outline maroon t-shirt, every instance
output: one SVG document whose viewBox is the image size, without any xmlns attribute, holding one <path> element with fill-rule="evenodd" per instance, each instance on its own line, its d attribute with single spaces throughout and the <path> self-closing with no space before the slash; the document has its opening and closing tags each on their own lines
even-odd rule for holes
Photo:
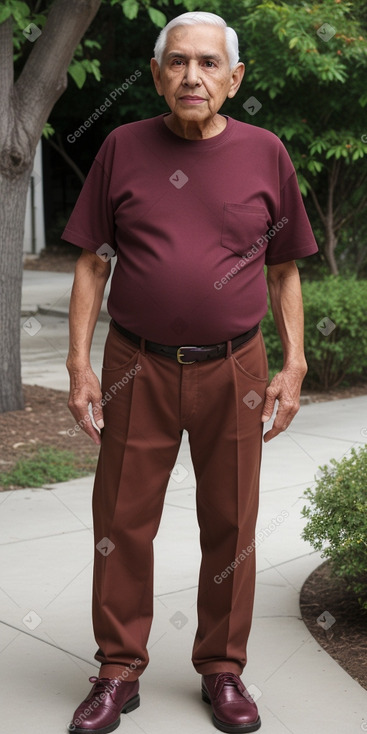
<svg viewBox="0 0 367 734">
<path fill-rule="evenodd" d="M 62 237 L 69 242 L 94 252 L 115 252 L 117 256 L 108 303 L 108 311 L 113 318 L 127 329 L 150 340 L 169 345 L 185 344 L 198 345 L 213 344 L 238 336 L 260 322 L 267 310 L 267 290 L 264 267 L 311 255 L 318 250 L 304 207 L 293 165 L 285 148 L 277 136 L 267 130 L 227 118 L 227 126 L 219 135 L 203 140 L 189 140 L 178 136 L 168 129 L 162 115 L 153 118 L 120 126 L 107 136 L 95 159 Z"/>
</svg>

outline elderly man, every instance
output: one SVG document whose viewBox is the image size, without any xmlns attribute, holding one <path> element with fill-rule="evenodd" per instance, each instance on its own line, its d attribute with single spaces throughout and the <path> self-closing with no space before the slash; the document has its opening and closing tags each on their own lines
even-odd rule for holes
<svg viewBox="0 0 367 734">
<path fill-rule="evenodd" d="M 69 408 L 94 441 L 101 444 L 93 496 L 95 551 L 93 591 L 93 620 L 100 671 L 89 694 L 75 712 L 69 730 L 81 733 L 106 734 L 118 727 L 121 715 L 139 707 L 139 679 L 148 664 L 147 644 L 153 615 L 153 541 L 159 526 L 167 484 L 177 456 L 184 428 L 188 433 L 197 486 L 197 513 L 202 553 L 197 602 L 198 624 L 192 652 L 192 664 L 202 677 L 201 698 L 211 705 L 214 725 L 223 732 L 253 732 L 260 727 L 260 716 L 240 677 L 246 662 L 246 646 L 251 624 L 255 578 L 254 536 L 257 511 L 263 422 L 271 419 L 276 398 L 278 406 L 272 428 L 264 434 L 265 443 L 287 428 L 298 409 L 301 384 L 307 369 L 303 349 L 303 314 L 300 281 L 295 259 L 316 253 L 317 247 L 304 209 L 292 163 L 281 141 L 272 133 L 218 113 L 225 100 L 236 95 L 244 74 L 244 64 L 239 62 L 237 36 L 224 20 L 210 13 L 194 12 L 178 16 L 161 31 L 150 66 L 157 92 L 164 97 L 171 112 L 116 128 L 106 139 L 96 157 L 62 238 L 84 249 L 76 266 L 70 309 L 70 348 L 67 363 L 71 383 Z M 101 386 L 89 363 L 90 346 L 110 268 L 110 255 L 117 255 L 108 303 L 111 322 L 105 347 Z M 267 311 L 265 265 L 273 313 L 284 351 L 284 367 L 268 385 L 267 357 L 259 324 Z M 97 425 L 88 420 L 88 404 Z"/>
</svg>

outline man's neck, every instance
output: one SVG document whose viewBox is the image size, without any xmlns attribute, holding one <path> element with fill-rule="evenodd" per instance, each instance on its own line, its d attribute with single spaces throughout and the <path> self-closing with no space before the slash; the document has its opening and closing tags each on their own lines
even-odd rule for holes
<svg viewBox="0 0 367 734">
<path fill-rule="evenodd" d="M 199 123 L 195 121 L 185 121 L 177 117 L 173 112 L 164 116 L 163 119 L 168 128 L 174 133 L 179 136 L 191 140 L 201 140 L 213 137 L 221 133 L 227 127 L 227 120 L 223 115 L 217 114 L 208 122 Z"/>
</svg>

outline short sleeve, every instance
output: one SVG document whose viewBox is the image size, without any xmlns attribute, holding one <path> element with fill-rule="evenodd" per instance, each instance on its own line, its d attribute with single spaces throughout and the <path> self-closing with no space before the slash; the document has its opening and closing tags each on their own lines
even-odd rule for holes
<svg viewBox="0 0 367 734">
<path fill-rule="evenodd" d="M 268 265 L 273 265 L 308 256 L 317 252 L 318 248 L 305 208 L 298 184 L 296 172 L 283 145 L 280 163 L 280 183 L 279 210 L 277 220 L 267 234 L 269 238 L 264 262 Z M 282 176 L 287 171 L 288 175 L 286 181 L 282 184 Z"/>
<path fill-rule="evenodd" d="M 111 248 L 116 251 L 115 237 L 114 214 L 110 194 L 110 179 L 113 161 L 113 142 L 108 136 L 101 147 L 91 167 L 70 217 L 62 234 L 61 238 L 79 247 L 95 252 L 107 244 Z"/>
</svg>

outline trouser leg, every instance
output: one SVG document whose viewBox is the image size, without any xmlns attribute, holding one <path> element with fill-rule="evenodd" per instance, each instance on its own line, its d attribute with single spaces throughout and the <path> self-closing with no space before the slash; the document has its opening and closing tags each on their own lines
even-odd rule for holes
<svg viewBox="0 0 367 734">
<path fill-rule="evenodd" d="M 198 626 L 193 647 L 192 662 L 198 673 L 205 674 L 226 671 L 240 675 L 246 662 L 246 647 L 251 625 L 255 583 L 255 560 L 254 541 L 258 504 L 259 475 L 262 446 L 262 431 L 261 414 L 267 383 L 267 360 L 262 335 L 259 331 L 256 336 L 230 357 L 220 362 L 209 362 L 199 374 L 200 407 L 190 422 L 189 439 L 197 483 L 197 515 L 200 528 L 200 540 L 202 552 L 197 606 Z"/>
<path fill-rule="evenodd" d="M 95 636 L 99 649 L 94 657 L 101 662 L 100 676 L 113 677 L 124 672 L 127 680 L 133 680 L 141 675 L 149 661 L 147 645 L 153 614 L 153 541 L 159 526 L 167 484 L 178 453 L 181 437 L 177 418 L 179 403 L 177 375 L 180 366 L 169 360 L 153 360 L 136 350 L 132 344 L 111 327 L 106 344 L 104 367 L 102 374 L 102 394 L 107 398 L 104 410 L 105 425 L 95 480 L 93 496 L 93 511 L 95 542 L 95 553 L 93 591 L 93 621 Z"/>
</svg>

